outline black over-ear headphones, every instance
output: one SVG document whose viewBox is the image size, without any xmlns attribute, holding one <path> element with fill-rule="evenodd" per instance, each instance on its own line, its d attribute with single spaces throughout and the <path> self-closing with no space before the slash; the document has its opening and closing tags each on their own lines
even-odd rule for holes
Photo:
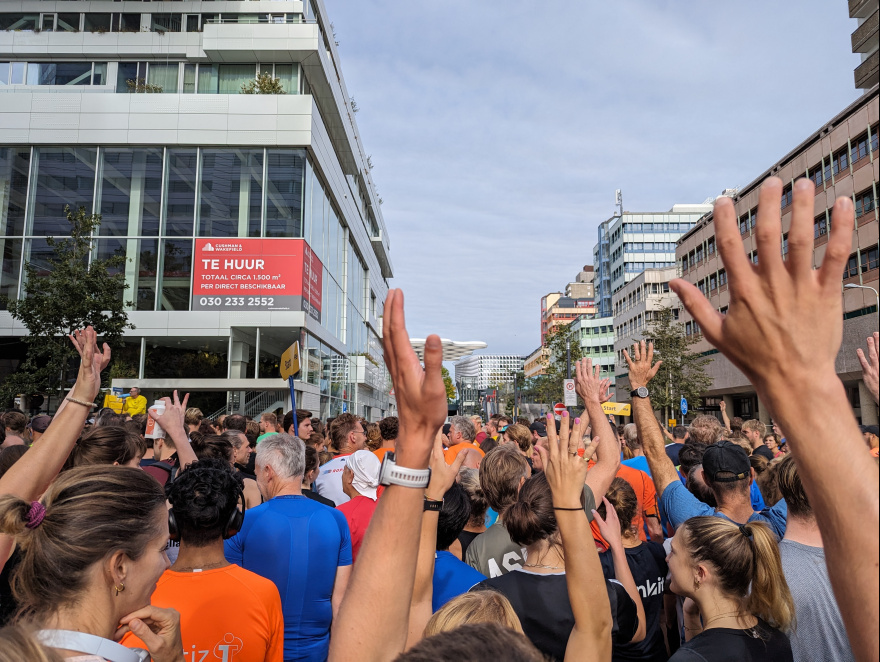
<svg viewBox="0 0 880 662">
<path fill-rule="evenodd" d="M 233 510 L 225 526 L 223 533 L 223 540 L 228 539 L 236 535 L 240 530 L 243 524 L 244 516 L 244 510 L 246 506 L 242 488 L 236 485 L 236 495 L 235 500 L 236 506 Z M 169 539 L 173 541 L 179 541 L 180 534 L 172 507 L 168 512 Z M 240 500 L 243 510 L 239 510 L 237 506 Z"/>
</svg>

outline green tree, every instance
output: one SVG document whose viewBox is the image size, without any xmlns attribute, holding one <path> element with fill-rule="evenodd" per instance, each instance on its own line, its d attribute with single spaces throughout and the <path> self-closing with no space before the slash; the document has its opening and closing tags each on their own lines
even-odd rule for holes
<svg viewBox="0 0 880 662">
<path fill-rule="evenodd" d="M 66 336 L 75 329 L 92 325 L 103 340 L 112 346 L 120 346 L 124 330 L 135 328 L 128 321 L 121 294 L 128 288 L 121 268 L 127 258 L 118 254 L 104 260 L 89 258 L 101 219 L 99 214 L 88 215 L 83 207 L 74 212 L 65 206 L 65 213 L 70 226 L 69 238 L 61 239 L 47 238 L 46 242 L 53 251 L 46 264 L 26 263 L 25 268 L 25 297 L 17 300 L 4 299 L 11 316 L 27 327 L 29 335 L 23 340 L 27 346 L 27 354 L 17 370 L 0 387 L 0 402 L 10 402 L 15 395 L 52 392 L 62 389 L 66 383 L 66 371 L 76 352 Z"/>
<path fill-rule="evenodd" d="M 567 378 L 567 355 L 570 355 L 571 373 L 574 377 L 574 365 L 583 355 L 581 347 L 579 334 L 569 325 L 556 327 L 548 333 L 546 341 L 549 351 L 549 361 L 544 379 L 540 380 L 540 387 L 543 398 L 542 403 L 551 406 L 556 402 L 562 402 L 564 398 L 564 389 L 563 380 Z"/>
<path fill-rule="evenodd" d="M 675 321 L 672 308 L 666 307 L 657 312 L 648 333 L 654 344 L 654 359 L 663 361 L 657 374 L 648 385 L 653 408 L 664 411 L 664 421 L 670 418 L 682 395 L 691 403 L 697 404 L 701 396 L 711 385 L 711 380 L 705 373 L 705 366 L 712 360 L 689 349 L 699 340 L 698 336 L 686 336 L 683 325 Z"/>
<path fill-rule="evenodd" d="M 241 86 L 241 94 L 267 94 L 272 95 L 287 94 L 280 79 L 272 76 L 271 74 L 265 72 L 260 74 L 254 79 L 249 81 Z"/>
<path fill-rule="evenodd" d="M 456 398 L 456 392 L 454 384 L 449 372 L 445 366 L 441 366 L 441 373 L 445 388 L 448 401 L 454 401 Z"/>
</svg>

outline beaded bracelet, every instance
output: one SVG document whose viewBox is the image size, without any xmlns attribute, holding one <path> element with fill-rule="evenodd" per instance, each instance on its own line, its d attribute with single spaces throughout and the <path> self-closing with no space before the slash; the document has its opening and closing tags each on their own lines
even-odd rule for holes
<svg viewBox="0 0 880 662">
<path fill-rule="evenodd" d="M 69 396 L 66 396 L 65 400 L 84 406 L 91 408 L 95 405 L 93 404 L 95 403 L 82 400 Z"/>
</svg>

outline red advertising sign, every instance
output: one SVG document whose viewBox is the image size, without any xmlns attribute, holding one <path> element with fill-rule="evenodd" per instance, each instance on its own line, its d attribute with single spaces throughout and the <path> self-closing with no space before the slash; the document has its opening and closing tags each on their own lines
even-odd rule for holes
<svg viewBox="0 0 880 662">
<path fill-rule="evenodd" d="M 212 239 L 200 238 L 196 241 L 193 265 L 193 289 L 191 310 L 266 310 L 287 311 L 302 310 L 319 321 L 321 312 L 322 264 L 305 241 L 301 239 Z"/>
</svg>

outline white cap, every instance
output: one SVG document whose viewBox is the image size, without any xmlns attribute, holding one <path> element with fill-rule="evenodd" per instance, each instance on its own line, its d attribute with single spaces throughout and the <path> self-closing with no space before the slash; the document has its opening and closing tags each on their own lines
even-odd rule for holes
<svg viewBox="0 0 880 662">
<path fill-rule="evenodd" d="M 367 497 L 375 501 L 377 498 L 377 491 L 379 475 L 381 464 L 379 460 L 372 452 L 364 450 L 359 450 L 347 457 L 346 461 L 346 465 L 353 473 L 352 485 L 354 489 L 362 495 Z"/>
</svg>

